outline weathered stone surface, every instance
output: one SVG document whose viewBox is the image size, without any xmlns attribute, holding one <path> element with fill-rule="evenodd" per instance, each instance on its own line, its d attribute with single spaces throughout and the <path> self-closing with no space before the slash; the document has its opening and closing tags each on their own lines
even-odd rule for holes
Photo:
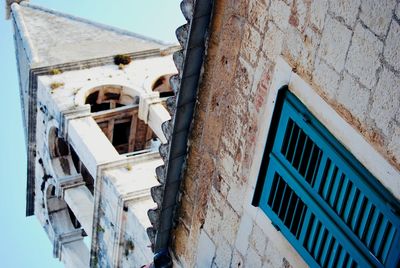
<svg viewBox="0 0 400 268">
<path fill-rule="evenodd" d="M 256 0 L 252 0 L 249 5 L 248 12 L 248 17 L 250 24 L 254 25 L 260 32 L 264 32 L 265 31 L 266 23 L 267 25 L 268 12 L 266 12 L 267 9 L 265 5 L 262 1 Z"/>
<path fill-rule="evenodd" d="M 322 59 L 317 59 L 315 65 L 313 73 L 313 81 L 318 85 L 319 85 L 329 98 L 333 99 L 335 96 L 338 86 L 340 78 L 339 74 L 325 63 Z"/>
<path fill-rule="evenodd" d="M 258 57 L 258 53 L 260 49 L 261 39 L 261 37 L 257 30 L 249 24 L 246 24 L 245 27 L 242 45 L 241 49 L 245 59 L 247 59 L 251 64 L 255 65 L 257 61 Z"/>
<path fill-rule="evenodd" d="M 400 124 L 396 124 L 394 127 L 394 131 L 389 144 L 390 151 L 391 151 L 397 160 L 400 160 Z M 400 112 L 400 110 L 397 111 Z"/>
<path fill-rule="evenodd" d="M 363 121 L 366 116 L 368 108 L 370 94 L 369 90 L 363 87 L 358 83 L 345 71 L 343 74 L 343 79 L 340 84 L 338 89 L 337 100 L 340 103 L 348 110 L 357 118 L 362 121 Z"/>
<path fill-rule="evenodd" d="M 274 21 L 277 26 L 283 31 L 287 28 L 290 14 L 290 9 L 288 5 L 281 1 L 277 0 L 272 0 L 270 6 L 269 10 L 272 21 Z"/>
<path fill-rule="evenodd" d="M 387 135 L 389 134 L 389 125 L 399 111 L 400 103 L 400 92 L 399 88 L 400 82 L 400 78 L 396 76 L 393 72 L 385 68 L 382 72 L 380 76 L 379 81 L 374 92 L 373 97 L 372 109 L 370 115 L 375 121 L 375 123 L 379 129 L 381 129 L 384 134 Z"/>
<path fill-rule="evenodd" d="M 384 51 L 384 56 L 386 61 L 390 64 L 398 71 L 400 71 L 400 27 L 399 23 L 395 20 L 393 20 L 390 27 L 388 35 L 386 41 Z"/>
<path fill-rule="evenodd" d="M 239 228 L 237 234 L 235 245 L 236 249 L 243 255 L 246 255 L 249 244 L 249 238 L 252 231 L 253 225 L 253 223 L 251 219 L 248 215 L 244 214 L 241 218 Z"/>
<path fill-rule="evenodd" d="M 246 267 L 259 268 L 263 267 L 262 266 L 262 262 L 261 258 L 257 253 L 252 247 L 249 247 L 247 251 L 246 257 L 245 264 Z"/>
<path fill-rule="evenodd" d="M 376 35 L 381 36 L 385 35 L 390 23 L 392 14 L 395 6 L 396 2 L 395 0 L 383 0 L 379 1 L 371 0 L 363 0 L 361 4 L 361 8 L 360 17 L 361 19 Z"/>
<path fill-rule="evenodd" d="M 250 244 L 257 252 L 261 257 L 264 254 L 266 246 L 267 246 L 267 238 L 261 229 L 256 223 L 253 227 L 249 240 L 250 242 Z"/>
<path fill-rule="evenodd" d="M 222 237 L 218 237 L 217 235 L 216 240 L 218 240 L 217 245 L 216 253 L 214 263 L 215 263 L 217 267 L 230 267 L 230 265 L 232 257 L 232 249 L 229 242 L 228 242 Z"/>
<path fill-rule="evenodd" d="M 196 261 L 197 266 L 200 267 L 211 267 L 213 259 L 214 259 L 215 253 L 216 248 L 214 243 L 207 234 L 207 233 L 203 231 L 200 233 L 198 247 L 197 251 L 198 253 Z"/>
<path fill-rule="evenodd" d="M 323 27 L 325 18 L 327 12 L 328 6 L 328 0 L 322 0 L 318 1 L 312 1 L 311 3 L 310 22 L 314 24 L 317 29 L 321 31 Z"/>
<path fill-rule="evenodd" d="M 334 15 L 342 19 L 349 27 L 353 27 L 356 21 L 360 6 L 361 0 L 354 0 L 350 1 L 346 0 L 330 0 L 330 4 L 329 9 Z"/>
<path fill-rule="evenodd" d="M 319 50 L 318 55 L 334 68 L 338 73 L 342 70 L 345 63 L 346 52 L 347 52 L 350 43 L 351 35 L 351 31 L 341 24 L 336 20 L 328 16 L 326 20 L 324 29 Z"/>
<path fill-rule="evenodd" d="M 395 14 L 399 20 L 400 18 L 400 4 L 397 4 L 397 8 L 396 9 Z"/>
<path fill-rule="evenodd" d="M 346 64 L 346 68 L 349 72 L 351 74 L 360 79 L 360 82 L 369 88 L 372 88 L 375 84 L 377 80 L 376 72 L 380 66 L 380 61 L 379 56 L 382 51 L 383 43 L 367 29 L 363 28 L 361 24 L 357 24 L 349 51 L 348 58 Z"/>
<path fill-rule="evenodd" d="M 265 36 L 262 49 L 263 51 L 269 59 L 273 60 L 281 53 L 283 41 L 284 39 L 284 34 L 273 22 L 269 22 L 268 25 L 268 29 L 266 33 L 265 32 Z"/>
</svg>

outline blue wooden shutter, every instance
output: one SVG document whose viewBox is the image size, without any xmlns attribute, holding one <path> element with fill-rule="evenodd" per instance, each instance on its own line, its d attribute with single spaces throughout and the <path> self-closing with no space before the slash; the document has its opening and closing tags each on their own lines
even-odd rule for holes
<svg viewBox="0 0 400 268">
<path fill-rule="evenodd" d="M 278 99 L 263 161 L 264 166 L 260 172 L 258 188 L 261 193 L 256 201 L 262 210 L 269 216 L 273 223 L 312 267 L 399 267 L 400 251 L 400 230 L 399 203 L 317 120 L 296 97 L 286 89 L 281 89 Z"/>
</svg>

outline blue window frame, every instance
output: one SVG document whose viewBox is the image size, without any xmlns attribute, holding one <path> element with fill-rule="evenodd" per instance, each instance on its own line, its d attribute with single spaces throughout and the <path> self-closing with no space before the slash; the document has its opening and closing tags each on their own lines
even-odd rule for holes
<svg viewBox="0 0 400 268">
<path fill-rule="evenodd" d="M 257 184 L 253 204 L 259 206 L 311 267 L 400 267 L 400 202 L 395 198 L 359 163 L 306 108 L 286 87 L 279 91 Z"/>
</svg>

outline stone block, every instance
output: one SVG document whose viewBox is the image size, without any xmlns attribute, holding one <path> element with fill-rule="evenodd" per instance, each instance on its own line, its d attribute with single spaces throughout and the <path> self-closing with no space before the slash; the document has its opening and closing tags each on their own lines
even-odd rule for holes
<svg viewBox="0 0 400 268">
<path fill-rule="evenodd" d="M 230 245 L 226 240 L 221 237 L 216 237 L 217 242 L 217 246 L 216 251 L 214 262 L 215 263 L 217 267 L 230 267 L 232 256 L 232 249 Z M 198 267 L 202 267 L 204 266 L 200 266 Z"/>
<path fill-rule="evenodd" d="M 273 244 L 272 242 L 267 245 L 267 246 L 264 257 L 265 261 L 263 264 L 264 267 L 281 267 L 283 257 L 281 253 L 276 248 Z"/>
<path fill-rule="evenodd" d="M 283 31 L 285 31 L 289 23 L 288 24 L 290 13 L 290 7 L 282 1 L 276 0 L 272 0 L 270 6 L 269 10 L 271 18 L 272 21 Z"/>
<path fill-rule="evenodd" d="M 233 245 L 235 241 L 237 231 L 238 231 L 239 222 L 239 218 L 238 214 L 234 211 L 226 201 L 222 201 L 222 203 L 220 209 L 222 216 L 222 223 L 220 226 L 220 233 L 225 239 L 228 243 Z"/>
<path fill-rule="evenodd" d="M 259 255 L 263 255 L 266 247 L 267 245 L 267 238 L 261 228 L 256 225 L 256 223 L 253 227 L 250 237 L 249 242 L 252 247 L 256 250 Z"/>
<path fill-rule="evenodd" d="M 319 0 L 317 1 L 312 1 L 311 4 L 310 21 L 317 29 L 321 31 L 323 27 L 325 18 L 327 12 L 328 6 L 328 0 Z"/>
<path fill-rule="evenodd" d="M 358 78 L 360 82 L 369 88 L 371 88 L 376 84 L 377 78 L 376 72 L 381 65 L 379 57 L 383 47 L 383 43 L 372 33 L 367 29 L 366 29 L 359 23 L 356 27 L 348 54 L 346 65 L 348 72 Z"/>
<path fill-rule="evenodd" d="M 241 90 L 244 96 L 248 96 L 249 95 L 253 79 L 254 68 L 245 59 L 241 57 L 239 57 L 236 70 L 236 74 L 234 80 L 234 87 Z M 233 94 L 229 94 L 229 97 L 234 97 Z M 239 94 L 234 94 L 237 95 Z"/>
<path fill-rule="evenodd" d="M 359 8 L 361 1 L 359 0 L 330 0 L 329 7 L 329 11 L 330 11 L 336 16 L 342 19 L 343 19 L 344 23 L 350 27 L 353 27 L 357 19 Z"/>
<path fill-rule="evenodd" d="M 243 259 L 242 255 L 235 249 L 234 249 L 232 254 L 232 258 L 230 267 L 233 268 L 239 268 L 243 267 L 244 262 Z"/>
<path fill-rule="evenodd" d="M 220 213 L 215 206 L 211 203 L 209 203 L 207 209 L 206 214 L 207 212 L 206 217 L 204 225 L 204 230 L 212 236 L 215 236 L 219 231 L 219 227 L 221 220 L 222 222 L 222 217 Z"/>
<path fill-rule="evenodd" d="M 197 253 L 196 263 L 197 267 L 211 267 L 215 254 L 216 250 L 216 246 L 207 234 L 206 232 L 202 231 L 200 234 L 198 246 Z"/>
<path fill-rule="evenodd" d="M 268 25 L 268 29 L 266 33 L 265 34 L 265 38 L 264 38 L 262 50 L 270 60 L 274 61 L 277 56 L 281 53 L 283 41 L 284 39 L 284 34 L 273 22 L 269 22 Z"/>
<path fill-rule="evenodd" d="M 335 70 L 330 67 L 323 61 L 319 58 L 317 58 L 312 76 L 313 82 L 319 86 L 324 91 L 328 98 L 332 99 L 335 98 L 336 93 L 337 91 L 340 78 L 340 76 Z"/>
<path fill-rule="evenodd" d="M 295 27 L 301 32 L 303 32 L 305 28 L 308 23 L 310 14 L 310 5 L 309 1 L 301 0 L 297 0 L 299 1 L 294 1 L 292 5 L 291 6 L 291 13 L 289 19 L 289 24 L 290 24 Z"/>
<path fill-rule="evenodd" d="M 253 247 L 249 247 L 247 251 L 247 253 L 245 257 L 245 267 L 260 268 L 262 267 L 262 260 L 261 258 L 254 249 L 251 248 Z"/>
<path fill-rule="evenodd" d="M 258 57 L 258 53 L 260 49 L 261 41 L 261 36 L 257 30 L 251 25 L 250 24 L 246 24 L 245 26 L 243 40 L 241 48 L 241 55 L 253 65 L 255 65 L 257 62 Z"/>
<path fill-rule="evenodd" d="M 324 30 L 323 30 L 321 42 L 318 54 L 320 58 L 323 59 L 335 69 L 335 71 L 340 72 L 343 68 L 345 63 L 346 53 L 348 49 L 350 43 L 351 37 L 351 31 L 338 21 L 328 16 L 326 20 Z"/>
<path fill-rule="evenodd" d="M 371 29 L 376 35 L 381 36 L 385 35 L 389 26 L 392 16 L 394 8 L 395 8 L 396 0 L 382 0 L 378 1 L 374 0 L 363 0 L 361 3 L 361 8 L 360 17 L 367 27 Z"/>
<path fill-rule="evenodd" d="M 384 48 L 384 56 L 386 61 L 391 65 L 398 71 L 400 71 L 400 27 L 399 23 L 395 20 L 393 20 L 391 24 Z"/>
<path fill-rule="evenodd" d="M 251 24 L 257 28 L 260 32 L 264 32 L 267 22 L 268 15 L 267 8 L 263 2 L 258 0 L 253 0 L 249 2 L 248 15 L 248 19 L 250 23 Z"/>
<path fill-rule="evenodd" d="M 372 108 L 370 114 L 371 118 L 375 120 L 376 126 L 381 129 L 384 134 L 387 135 L 389 134 L 389 123 L 394 119 L 395 115 L 399 112 L 400 104 L 400 92 L 399 88 L 400 82 L 400 78 L 388 69 L 384 68 L 384 69 L 380 75 L 379 81 L 377 85 L 373 95 L 373 99 Z"/>
<path fill-rule="evenodd" d="M 337 101 L 345 107 L 350 113 L 361 121 L 365 119 L 367 113 L 369 101 L 370 94 L 369 90 L 362 86 L 356 81 L 346 72 L 344 72 L 344 76 L 342 80 L 338 89 L 337 97 Z"/>
<path fill-rule="evenodd" d="M 250 216 L 246 214 L 243 214 L 240 220 L 240 223 L 236 238 L 235 246 L 236 248 L 242 255 L 246 255 L 249 243 L 249 238 L 252 231 L 253 225 L 253 224 L 252 220 Z"/>
<path fill-rule="evenodd" d="M 227 200 L 232 207 L 237 213 L 241 213 L 241 212 L 243 208 L 243 200 L 242 198 L 238 198 L 238 196 L 244 196 L 246 191 L 246 185 L 243 185 L 241 181 L 237 181 L 239 182 L 231 183 L 230 185 L 230 189 L 228 193 Z"/>
</svg>

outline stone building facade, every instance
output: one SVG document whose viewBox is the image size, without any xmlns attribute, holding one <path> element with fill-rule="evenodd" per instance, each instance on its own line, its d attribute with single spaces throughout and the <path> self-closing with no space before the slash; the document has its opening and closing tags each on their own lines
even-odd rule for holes
<svg viewBox="0 0 400 268">
<path fill-rule="evenodd" d="M 171 57 L 177 46 L 86 20 L 21 1 L 8 1 L 11 21 L 14 27 L 14 35 L 20 84 L 20 92 L 28 156 L 27 201 L 27 216 L 35 215 L 52 243 L 54 257 L 58 258 L 68 267 L 139 267 L 152 262 L 153 254 L 146 230 L 151 224 L 145 212 L 155 206 L 150 194 L 150 188 L 159 184 L 154 169 L 163 163 L 157 149 L 166 140 L 160 125 L 171 118 L 165 103 L 166 97 L 173 95 L 168 80 L 177 71 Z"/>
<path fill-rule="evenodd" d="M 362 266 L 395 267 L 399 264 L 400 232 L 400 87 L 400 2 L 395 0 L 376 1 L 366 0 L 258 0 L 240 1 L 184 0 L 180 5 L 187 23 L 176 30 L 181 51 L 175 47 L 24 3 L 13 4 L 11 14 L 16 31 L 15 36 L 27 137 L 29 165 L 27 215 L 36 214 L 54 245 L 54 255 L 72 267 L 88 266 L 97 267 L 136 267 L 153 261 L 153 267 L 289 267 L 326 266 Z M 367 191 L 356 189 L 355 207 L 370 208 L 364 220 L 355 220 L 364 225 L 358 242 L 356 234 L 346 234 L 347 227 L 338 220 L 321 220 L 317 207 L 311 216 L 331 225 L 302 226 L 320 247 L 308 254 L 264 211 L 258 197 L 263 190 L 269 167 L 266 161 L 276 127 L 282 92 L 287 92 L 308 111 L 300 113 L 304 122 L 316 121 L 331 143 L 335 144 L 361 175 L 374 178 L 366 182 Z M 114 142 L 116 120 L 126 120 L 127 115 L 135 132 L 133 139 L 123 137 Z M 51 31 L 69 29 L 75 39 L 56 39 L 40 30 L 54 19 L 61 23 Z M 364 237 L 381 237 L 388 242 L 379 244 L 376 254 Z M 292 197 L 302 204 L 313 197 L 297 197 L 305 191 L 302 187 L 290 189 Z M 128 54 L 133 62 L 118 66 L 113 63 L 120 54 Z M 370 202 L 372 193 L 380 191 L 380 208 Z M 344 175 L 331 184 L 336 191 L 343 186 Z M 83 242 L 82 234 L 91 237 L 91 253 Z M 360 179 L 349 178 L 345 185 L 358 185 Z M 367 224 L 368 220 L 384 227 L 383 231 Z M 174 92 L 167 100 L 162 97 L 165 90 Z M 325 231 L 317 236 L 310 235 L 316 229 Z M 277 190 L 279 196 L 285 196 L 287 192 Z M 323 181 L 332 178 L 321 174 Z M 103 112 L 105 104 L 111 112 Z M 328 236 L 330 242 L 322 242 Z"/>
<path fill-rule="evenodd" d="M 400 109 L 400 3 L 394 0 L 376 1 L 362 0 L 352 1 L 261 0 L 239 1 L 222 0 L 214 2 L 202 78 L 196 101 L 196 110 L 190 135 L 186 165 L 182 180 L 182 190 L 176 228 L 173 232 L 172 252 L 178 266 L 188 267 L 305 267 L 309 265 L 280 232 L 272 224 L 263 211 L 252 203 L 267 137 L 277 90 L 286 85 L 301 100 L 314 115 L 385 187 L 396 199 L 400 200 L 400 123 L 399 119 Z"/>
</svg>

